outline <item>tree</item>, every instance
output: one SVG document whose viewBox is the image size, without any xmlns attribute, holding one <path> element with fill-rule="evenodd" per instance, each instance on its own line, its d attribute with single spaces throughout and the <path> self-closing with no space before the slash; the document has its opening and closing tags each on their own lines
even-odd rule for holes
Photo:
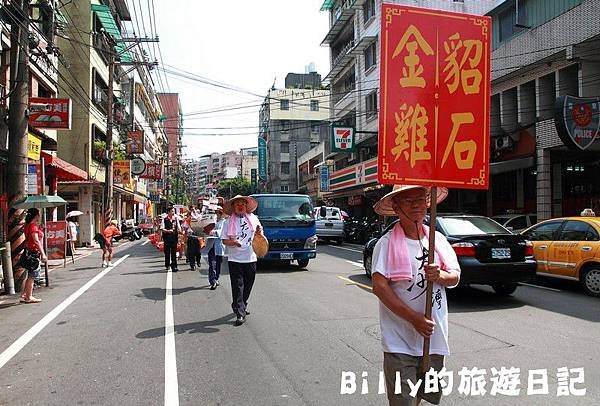
<svg viewBox="0 0 600 406">
<path fill-rule="evenodd" d="M 232 179 L 224 179 L 219 181 L 217 185 L 218 191 L 219 196 L 222 196 L 228 199 L 237 195 L 241 195 L 246 196 L 251 193 L 251 182 L 248 180 L 240 176 Z"/>
</svg>

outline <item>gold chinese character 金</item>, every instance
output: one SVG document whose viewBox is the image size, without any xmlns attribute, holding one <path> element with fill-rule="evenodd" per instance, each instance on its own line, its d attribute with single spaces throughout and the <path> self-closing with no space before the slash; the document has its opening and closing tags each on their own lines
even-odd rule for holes
<svg viewBox="0 0 600 406">
<path fill-rule="evenodd" d="M 410 164 L 413 169 L 417 160 L 430 160 L 431 156 L 430 152 L 425 150 L 428 142 L 426 137 L 427 135 L 427 125 L 429 121 L 426 109 L 418 103 L 414 106 L 408 106 L 404 103 L 400 108 L 400 114 L 395 113 L 396 125 L 395 129 L 396 135 L 395 142 L 395 146 L 391 151 L 397 161 L 402 155 L 407 162 L 410 158 Z"/>
<path fill-rule="evenodd" d="M 399 41 L 392 56 L 392 60 L 406 50 L 408 54 L 404 59 L 406 66 L 402 68 L 402 73 L 403 77 L 399 80 L 402 87 L 417 87 L 424 88 L 427 84 L 421 75 L 424 69 L 416 50 L 420 49 L 425 55 L 430 56 L 434 54 L 433 50 L 416 27 L 412 25 L 410 25 Z"/>
<path fill-rule="evenodd" d="M 474 123 L 474 115 L 468 111 L 464 113 L 452 113 L 451 118 L 453 125 L 443 157 L 441 167 L 443 168 L 450 154 L 451 150 L 453 150 L 455 161 L 458 169 L 472 169 L 474 161 L 475 154 L 477 150 L 477 145 L 474 140 L 460 141 L 456 141 L 459 129 L 462 124 L 470 124 Z"/>
<path fill-rule="evenodd" d="M 442 72 L 447 74 L 444 82 L 446 83 L 451 94 L 455 92 L 460 84 L 465 94 L 476 94 L 480 92 L 480 87 L 482 79 L 482 73 L 477 69 L 482 57 L 483 43 L 479 40 L 461 40 L 459 33 L 455 33 L 444 42 L 444 48 L 447 55 L 444 61 L 447 63 Z M 468 60 L 468 68 L 464 67 Z"/>
</svg>

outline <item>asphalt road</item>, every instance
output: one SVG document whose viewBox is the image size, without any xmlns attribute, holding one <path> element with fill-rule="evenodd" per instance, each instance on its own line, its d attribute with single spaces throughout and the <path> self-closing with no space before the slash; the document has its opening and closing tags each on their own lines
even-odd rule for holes
<svg viewBox="0 0 600 406">
<path fill-rule="evenodd" d="M 91 255 L 64 269 L 51 272 L 52 287 L 35 292 L 45 301 L 38 305 L 0 303 L 0 405 L 150 405 L 171 404 L 204 405 L 386 405 L 385 395 L 378 394 L 378 381 L 382 360 L 376 298 L 370 293 L 370 281 L 362 272 L 360 248 L 352 245 L 336 246 L 319 245 L 319 257 L 304 270 L 294 267 L 270 266 L 260 269 L 248 308 L 251 312 L 245 325 L 235 328 L 226 266 L 218 290 L 209 291 L 205 263 L 200 272 L 191 272 L 182 264 L 177 274 L 164 273 L 161 254 L 152 245 L 139 242 L 119 247 L 114 261 L 122 259 L 115 267 L 102 271 L 98 254 Z M 598 349 L 600 338 L 598 299 L 586 296 L 575 284 L 545 280 L 534 286 L 521 286 L 511 298 L 499 297 L 486 287 L 456 289 L 449 295 L 451 355 L 445 366 L 454 374 L 453 390 L 442 402 L 451 405 L 555 405 L 600 404 L 600 373 Z M 493 368 L 520 368 L 520 396 L 491 395 Z M 584 367 L 585 383 L 572 385 L 575 389 L 586 387 L 586 396 L 557 396 L 558 369 Z M 484 368 L 485 394 L 477 396 L 460 394 L 460 369 Z M 527 395 L 530 369 L 547 370 L 548 395 Z M 340 394 L 343 371 L 355 373 L 357 386 L 355 394 Z M 364 371 L 369 393 L 362 395 Z"/>
</svg>

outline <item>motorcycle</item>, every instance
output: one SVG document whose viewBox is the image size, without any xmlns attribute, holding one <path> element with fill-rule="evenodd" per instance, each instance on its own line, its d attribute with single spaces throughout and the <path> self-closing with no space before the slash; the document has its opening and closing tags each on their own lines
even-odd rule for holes
<svg viewBox="0 0 600 406">
<path fill-rule="evenodd" d="M 139 228 L 140 227 L 134 226 L 128 226 L 124 220 L 121 224 L 121 235 L 114 238 L 117 241 L 126 238 L 133 242 L 133 241 L 141 239 L 143 234 Z"/>
</svg>

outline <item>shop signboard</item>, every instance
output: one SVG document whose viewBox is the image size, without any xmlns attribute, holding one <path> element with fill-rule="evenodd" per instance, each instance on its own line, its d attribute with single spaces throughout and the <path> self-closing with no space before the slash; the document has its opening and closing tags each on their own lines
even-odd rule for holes
<svg viewBox="0 0 600 406">
<path fill-rule="evenodd" d="M 144 154 L 144 131 L 128 131 L 127 134 L 128 143 L 127 144 L 127 151 L 128 155 L 137 154 Z"/>
<path fill-rule="evenodd" d="M 374 158 L 334 172 L 330 173 L 330 191 L 333 192 L 340 190 L 358 186 L 366 185 L 377 182 L 378 171 L 377 158 Z"/>
<path fill-rule="evenodd" d="M 321 192 L 329 192 L 329 168 L 327 165 L 323 165 L 319 168 L 320 178 L 320 188 Z"/>
<path fill-rule="evenodd" d="M 258 141 L 258 175 L 261 181 L 267 181 L 267 144 L 265 139 L 259 136 Z"/>
<path fill-rule="evenodd" d="M 354 127 L 342 126 L 332 126 L 332 130 L 331 132 L 332 136 L 331 147 L 332 152 L 353 152 L 355 149 L 355 131 Z"/>
<path fill-rule="evenodd" d="M 66 221 L 46 222 L 47 255 L 49 260 L 65 259 L 66 249 L 67 225 Z"/>
<path fill-rule="evenodd" d="M 591 146 L 596 138 L 600 127 L 600 98 L 582 98 L 571 96 L 561 96 L 556 100 L 555 107 L 555 125 L 559 136 L 565 145 L 571 149 L 578 150 L 584 150 Z"/>
<path fill-rule="evenodd" d="M 35 136 L 34 134 L 28 133 L 28 153 L 27 157 L 32 160 L 37 161 L 41 160 L 40 159 L 40 155 L 41 151 L 42 141 L 39 137 Z"/>
<path fill-rule="evenodd" d="M 131 187 L 130 186 L 131 180 L 131 161 L 127 160 L 114 160 L 113 163 L 113 183 L 123 185 L 127 188 Z"/>
<path fill-rule="evenodd" d="M 145 169 L 140 176 L 140 178 L 148 179 L 159 180 L 161 179 L 162 165 L 157 163 L 146 163 L 145 165 Z"/>
<path fill-rule="evenodd" d="M 41 166 L 38 162 L 33 164 L 28 164 L 27 183 L 27 193 L 30 195 L 37 195 L 42 194 L 42 190 L 41 185 L 42 185 L 41 172 Z"/>
<path fill-rule="evenodd" d="M 38 129 L 71 129 L 71 116 L 72 108 L 70 99 L 47 98 L 31 97 L 29 100 L 29 112 L 28 121 L 31 126 Z"/>
<path fill-rule="evenodd" d="M 490 53 L 491 23 L 490 17 L 457 13 L 385 3 L 382 8 L 380 81 L 381 87 L 378 157 L 379 161 L 379 182 L 385 184 L 417 184 L 458 188 L 487 189 L 489 181 Z"/>
<path fill-rule="evenodd" d="M 131 161 L 131 174 L 134 175 L 141 175 L 145 172 L 146 168 L 146 164 L 144 160 L 143 159 L 138 157 L 139 158 L 133 158 Z"/>
<path fill-rule="evenodd" d="M 252 168 L 251 171 L 251 185 L 252 193 L 256 193 L 258 189 L 258 183 L 257 174 L 258 170 L 254 168 Z"/>
<path fill-rule="evenodd" d="M 160 195 L 159 193 L 151 192 L 150 191 L 149 200 L 154 203 L 159 203 L 160 201 Z"/>
</svg>

